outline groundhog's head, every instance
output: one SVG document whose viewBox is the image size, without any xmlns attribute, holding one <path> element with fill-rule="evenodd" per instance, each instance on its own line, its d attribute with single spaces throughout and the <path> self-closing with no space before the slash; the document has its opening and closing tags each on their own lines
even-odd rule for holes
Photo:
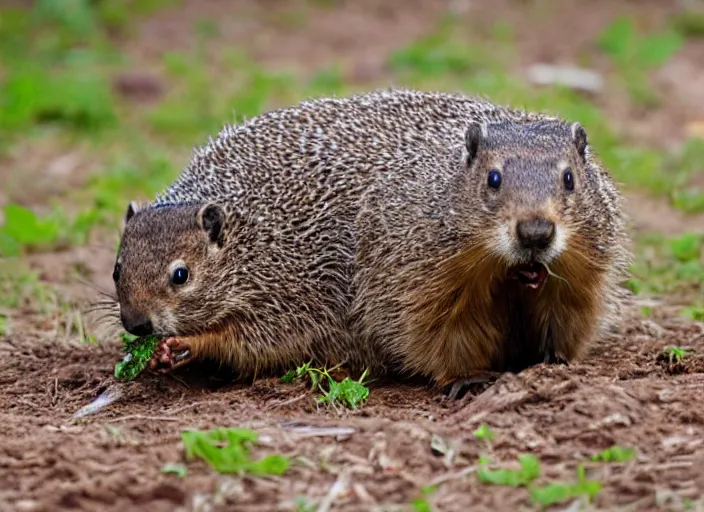
<svg viewBox="0 0 704 512">
<path fill-rule="evenodd" d="M 509 275 L 531 290 L 541 288 L 550 272 L 570 258 L 583 258 L 583 268 L 598 261 L 593 255 L 606 235 L 598 230 L 607 230 L 604 210 L 609 208 L 601 190 L 599 172 L 589 163 L 587 133 L 579 123 L 546 120 L 522 124 L 515 122 L 499 122 L 482 125 L 472 124 L 465 133 L 466 166 L 461 185 L 452 206 L 465 222 L 471 223 L 473 233 L 482 233 L 479 241 L 487 251 L 504 263 Z"/>
<path fill-rule="evenodd" d="M 223 242 L 227 217 L 222 207 L 212 203 L 196 205 L 165 205 L 140 208 L 133 202 L 127 209 L 124 229 L 113 273 L 122 324 L 129 333 L 141 336 L 150 334 L 171 335 L 212 327 L 218 318 L 216 305 L 224 300 L 227 289 L 227 277 L 223 275 Z"/>
</svg>

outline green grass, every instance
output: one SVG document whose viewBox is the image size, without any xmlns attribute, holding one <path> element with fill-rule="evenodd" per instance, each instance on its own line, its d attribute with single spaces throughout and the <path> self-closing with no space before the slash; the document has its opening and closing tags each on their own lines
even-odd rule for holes
<svg viewBox="0 0 704 512">
<path fill-rule="evenodd" d="M 0 308 L 10 309 L 20 309 L 30 305 L 42 312 L 51 312 L 55 307 L 56 301 L 54 291 L 41 281 L 37 272 L 29 269 L 19 260 L 15 258 L 0 260 Z"/>
<path fill-rule="evenodd" d="M 599 47 L 611 58 L 618 68 L 619 72 L 619 82 L 626 87 L 635 102 L 646 107 L 654 107 L 659 105 L 659 98 L 650 87 L 647 72 L 663 65 L 671 57 L 680 50 L 684 42 L 684 37 L 676 30 L 670 27 L 663 30 L 644 34 L 637 29 L 635 22 L 632 18 L 620 17 L 612 22 L 602 33 L 598 40 Z"/>
<path fill-rule="evenodd" d="M 347 377 L 338 383 L 330 374 L 329 370 L 312 367 L 309 362 L 293 370 L 289 370 L 281 379 L 281 383 L 289 383 L 304 378 L 309 378 L 312 388 L 317 390 L 323 395 L 315 398 L 318 403 L 325 403 L 333 406 L 340 405 L 353 409 L 359 409 L 367 399 L 369 394 L 369 389 L 362 383 L 367 375 L 366 370 L 357 381 Z"/>
<path fill-rule="evenodd" d="M 93 223 L 93 212 L 87 211 L 72 218 L 59 207 L 55 207 L 51 214 L 43 215 L 38 215 L 33 211 L 20 205 L 10 203 L 5 206 L 4 210 L 5 222 L 0 228 L 0 257 L 7 257 L 18 256 L 27 252 L 40 252 L 60 249 L 75 244 L 84 243 L 87 239 L 90 228 Z"/>
<path fill-rule="evenodd" d="M 207 431 L 188 430 L 181 434 L 187 460 L 200 459 L 204 460 L 211 468 L 220 473 L 229 473 L 242 475 L 247 474 L 256 476 L 265 475 L 282 475 L 288 470 L 290 463 L 289 458 L 279 455 L 269 455 L 255 461 L 251 457 L 251 445 L 258 440 L 259 434 L 252 430 L 236 428 L 220 428 Z"/>
<path fill-rule="evenodd" d="M 628 285 L 633 292 L 644 297 L 655 297 L 665 295 L 677 295 L 684 304 L 681 309 L 682 314 L 696 320 L 704 305 L 704 235 L 695 233 L 687 233 L 676 237 L 668 237 L 661 234 L 650 234 L 637 238 L 637 258 L 632 267 L 633 276 Z"/>
</svg>

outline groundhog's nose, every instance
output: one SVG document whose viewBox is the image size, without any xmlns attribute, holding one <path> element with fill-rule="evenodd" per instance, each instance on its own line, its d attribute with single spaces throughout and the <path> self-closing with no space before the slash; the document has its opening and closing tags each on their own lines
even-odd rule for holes
<svg viewBox="0 0 704 512">
<path fill-rule="evenodd" d="M 547 219 L 540 217 L 527 220 L 522 220 L 518 222 L 516 227 L 518 240 L 522 247 L 526 249 L 533 249 L 542 250 L 548 247 L 554 238 L 555 232 L 555 224 Z"/>
<path fill-rule="evenodd" d="M 128 308 L 121 308 L 121 321 L 125 329 L 131 334 L 138 336 L 146 336 L 153 333 L 153 326 L 151 320 L 146 316 L 133 311 Z"/>
</svg>

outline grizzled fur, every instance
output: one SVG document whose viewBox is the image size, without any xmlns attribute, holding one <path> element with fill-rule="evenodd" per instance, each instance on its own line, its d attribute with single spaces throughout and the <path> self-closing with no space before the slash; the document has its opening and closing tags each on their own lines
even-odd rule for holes
<svg viewBox="0 0 704 512">
<path fill-rule="evenodd" d="M 352 366 L 395 369 L 425 375 L 443 384 L 484 371 L 516 368 L 543 359 L 547 350 L 569 361 L 582 346 L 614 324 L 629 260 L 619 195 L 607 172 L 597 164 L 582 128 L 546 115 L 528 113 L 459 94 L 387 90 L 338 99 L 316 99 L 264 114 L 237 126 L 227 126 L 216 139 L 196 150 L 188 167 L 152 204 L 129 210 L 116 266 L 118 300 L 124 317 L 149 319 L 153 332 L 182 339 L 195 357 L 212 357 L 246 374 L 287 368 L 313 358 L 327 365 L 345 361 Z M 561 243 L 547 266 L 553 272 L 537 299 L 510 292 L 504 278 L 509 267 L 524 257 L 511 244 L 510 226 L 522 215 L 542 212 L 557 223 Z M 505 180 L 498 194 L 486 189 L 486 172 L 499 167 Z M 575 190 L 564 194 L 561 175 L 567 165 L 575 172 Z M 188 268 L 189 281 L 178 286 L 169 281 L 177 267 Z"/>
</svg>

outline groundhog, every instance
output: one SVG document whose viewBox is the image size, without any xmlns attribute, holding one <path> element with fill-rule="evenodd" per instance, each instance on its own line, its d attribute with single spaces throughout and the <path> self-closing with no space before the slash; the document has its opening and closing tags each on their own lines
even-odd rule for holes
<svg viewBox="0 0 704 512">
<path fill-rule="evenodd" d="M 308 100 L 224 128 L 216 138 L 197 150 L 183 173 L 150 204 L 129 204 L 113 274 L 121 324 L 134 335 L 158 334 L 163 340 L 150 363 L 154 371 L 169 371 L 198 358 L 213 358 L 244 376 L 282 371 L 311 360 L 327 365 L 346 363 L 349 369 L 427 377 L 455 397 L 464 386 L 509 371 L 519 371 L 540 362 L 571 362 L 593 339 L 612 333 L 618 322 L 631 258 L 620 191 L 592 152 L 585 130 L 579 123 L 499 105 L 464 94 L 388 89 L 345 97 Z"/>
</svg>

